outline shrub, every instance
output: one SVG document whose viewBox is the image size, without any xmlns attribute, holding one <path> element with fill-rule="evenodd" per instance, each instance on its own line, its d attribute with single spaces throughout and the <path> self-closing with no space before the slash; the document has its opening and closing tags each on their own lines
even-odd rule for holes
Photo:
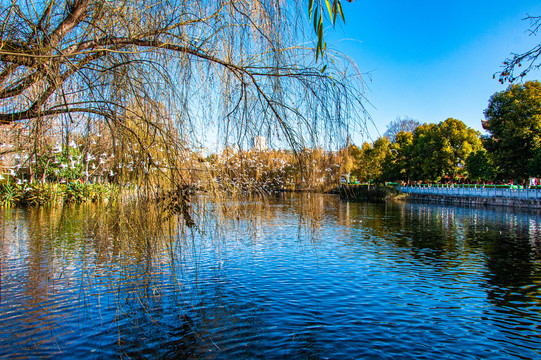
<svg viewBox="0 0 541 360">
<path fill-rule="evenodd" d="M 22 205 L 32 206 L 55 205 L 66 203 L 72 203 L 95 202 L 110 199 L 118 194 L 117 188 L 110 184 L 98 184 L 82 183 L 78 181 L 67 183 L 25 183 L 17 182 L 8 179 L 0 182 L 0 206 L 7 207 Z"/>
</svg>

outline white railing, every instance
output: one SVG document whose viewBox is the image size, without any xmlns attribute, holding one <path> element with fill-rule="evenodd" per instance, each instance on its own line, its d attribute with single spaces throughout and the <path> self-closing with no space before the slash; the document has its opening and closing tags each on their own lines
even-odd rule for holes
<svg viewBox="0 0 541 360">
<path fill-rule="evenodd" d="M 401 192 L 409 194 L 436 195 L 444 196 L 490 198 L 497 197 L 512 199 L 541 199 L 541 190 L 533 189 L 521 189 L 501 188 L 491 187 L 487 188 L 479 187 L 471 187 L 459 185 L 461 187 L 456 187 L 452 186 L 448 187 L 437 187 L 415 186 L 399 186 L 398 188 Z"/>
</svg>

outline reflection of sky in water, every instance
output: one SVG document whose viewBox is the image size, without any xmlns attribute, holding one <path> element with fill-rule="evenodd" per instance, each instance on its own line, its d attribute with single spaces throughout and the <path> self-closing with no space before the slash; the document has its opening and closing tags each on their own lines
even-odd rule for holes
<svg viewBox="0 0 541 360">
<path fill-rule="evenodd" d="M 3 236 L 1 252 L 0 357 L 106 357 L 249 358 L 463 358 L 539 358 L 541 314 L 539 232 L 541 217 L 535 212 L 512 212 L 502 209 L 468 208 L 408 203 L 357 204 L 341 202 L 334 197 L 286 195 L 263 204 L 245 204 L 221 230 L 221 237 L 210 231 L 205 238 L 197 234 L 184 240 L 146 242 L 138 228 L 128 224 L 114 236 L 104 231 L 106 227 L 99 217 L 93 220 L 96 208 L 65 209 L 61 212 L 5 210 L 1 222 Z"/>
</svg>

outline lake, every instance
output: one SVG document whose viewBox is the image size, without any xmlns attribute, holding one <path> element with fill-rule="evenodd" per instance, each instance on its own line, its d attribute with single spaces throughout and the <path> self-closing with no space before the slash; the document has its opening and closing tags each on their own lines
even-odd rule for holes
<svg viewBox="0 0 541 360">
<path fill-rule="evenodd" d="M 194 231 L 181 222 L 166 218 L 161 228 L 154 227 L 143 211 L 123 217 L 118 209 L 87 205 L 56 208 L 0 210 L 0 359 L 67 358 L 292 359 L 541 359 L 541 216 L 538 212 L 514 211 L 504 208 L 457 207 L 408 202 L 346 203 L 331 195 L 307 194 L 286 194 L 231 206 L 230 217 L 213 216 L 213 204 L 202 200 L 195 208 L 209 211 L 205 217 L 196 219 L 203 227 Z"/>
</svg>

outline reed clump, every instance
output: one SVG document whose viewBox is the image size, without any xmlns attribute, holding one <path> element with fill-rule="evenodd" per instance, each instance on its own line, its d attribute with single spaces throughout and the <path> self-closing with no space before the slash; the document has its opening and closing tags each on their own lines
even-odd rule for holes
<svg viewBox="0 0 541 360">
<path fill-rule="evenodd" d="M 39 183 L 18 182 L 5 180 L 0 183 L 0 207 L 27 206 L 49 206 L 70 203 L 101 202 L 108 201 L 116 196 L 119 192 L 119 188 L 113 184 L 101 183 L 84 183 L 76 181 L 68 183 L 51 183 L 47 182 Z"/>
</svg>

